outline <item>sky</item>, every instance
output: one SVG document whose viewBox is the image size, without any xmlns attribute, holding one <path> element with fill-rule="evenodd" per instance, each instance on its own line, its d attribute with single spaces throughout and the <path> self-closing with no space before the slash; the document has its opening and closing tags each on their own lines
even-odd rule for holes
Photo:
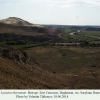
<svg viewBox="0 0 100 100">
<path fill-rule="evenodd" d="M 5 19 L 9 17 L 17 17 L 25 20 L 30 22 L 34 24 L 52 24 L 69 25 L 100 25 L 100 0 L 0 0 L 0 20 L 3 19 Z"/>
</svg>

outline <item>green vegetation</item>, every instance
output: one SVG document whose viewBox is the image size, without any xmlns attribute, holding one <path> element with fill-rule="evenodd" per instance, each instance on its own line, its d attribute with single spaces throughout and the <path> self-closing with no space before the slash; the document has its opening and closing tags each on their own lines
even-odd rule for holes
<svg viewBox="0 0 100 100">
<path fill-rule="evenodd" d="M 100 34 L 100 32 L 92 31 L 82 31 L 76 34 L 70 35 L 71 32 L 66 32 L 68 33 L 65 32 L 60 34 L 60 36 L 65 40 L 62 42 L 69 42 L 73 43 L 74 42 L 78 42 L 76 43 L 81 42 L 79 43 L 86 41 L 90 42 L 95 41 L 99 41 L 100 39 L 99 40 Z M 73 32 L 75 32 L 74 30 Z M 71 30 L 70 29 L 70 31 L 71 31 Z M 94 37 L 91 37 L 92 36 Z M 95 37 L 96 37 L 96 38 L 95 39 Z"/>
</svg>

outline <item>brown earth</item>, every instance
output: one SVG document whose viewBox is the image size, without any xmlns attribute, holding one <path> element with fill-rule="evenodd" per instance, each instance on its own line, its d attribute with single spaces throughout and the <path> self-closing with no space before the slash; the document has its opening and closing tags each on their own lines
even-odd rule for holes
<svg viewBox="0 0 100 100">
<path fill-rule="evenodd" d="M 13 49 L 13 48 L 6 46 L 1 46 L 0 49 L 0 89 L 99 89 L 100 87 L 100 75 L 99 73 L 100 69 L 98 68 L 84 68 L 77 73 L 73 71 L 74 72 L 70 72 L 70 71 L 66 74 L 52 73 L 42 69 L 37 61 L 32 58 L 34 57 L 29 57 L 26 52 Z M 79 71 L 78 68 L 77 71 Z"/>
</svg>

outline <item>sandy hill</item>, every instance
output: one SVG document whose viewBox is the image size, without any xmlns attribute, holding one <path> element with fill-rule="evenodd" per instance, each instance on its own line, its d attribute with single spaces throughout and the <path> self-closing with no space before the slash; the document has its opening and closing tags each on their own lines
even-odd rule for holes
<svg viewBox="0 0 100 100">
<path fill-rule="evenodd" d="M 43 26 L 36 24 L 29 23 L 29 22 L 24 20 L 20 18 L 14 17 L 9 17 L 9 18 L 1 20 L 0 21 L 1 23 L 14 25 L 19 26 L 23 26 L 36 27 L 34 26 L 39 27 L 43 27 Z"/>
</svg>

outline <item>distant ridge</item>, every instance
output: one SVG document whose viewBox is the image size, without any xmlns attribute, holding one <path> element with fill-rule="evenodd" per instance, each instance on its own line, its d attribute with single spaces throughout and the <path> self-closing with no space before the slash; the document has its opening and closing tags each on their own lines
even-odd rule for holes
<svg viewBox="0 0 100 100">
<path fill-rule="evenodd" d="M 20 18 L 14 17 L 9 17 L 9 18 L 1 20 L 0 19 L 0 23 L 9 24 L 18 26 L 22 26 L 35 27 L 43 27 L 43 26 L 36 24 L 29 23 L 29 22 L 24 20 Z"/>
</svg>

